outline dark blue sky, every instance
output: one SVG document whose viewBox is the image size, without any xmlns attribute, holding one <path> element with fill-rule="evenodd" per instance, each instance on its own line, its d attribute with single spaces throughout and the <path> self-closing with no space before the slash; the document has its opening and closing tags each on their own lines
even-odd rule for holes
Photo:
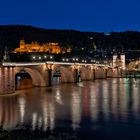
<svg viewBox="0 0 140 140">
<path fill-rule="evenodd" d="M 140 0 L 1 0 L 0 5 L 0 25 L 18 24 L 22 25 L 26 24 L 27 25 L 31 25 L 43 28 L 60 29 L 73 29 L 83 31 L 109 32 L 114 31 L 124 31 L 129 30 L 140 31 Z"/>
</svg>

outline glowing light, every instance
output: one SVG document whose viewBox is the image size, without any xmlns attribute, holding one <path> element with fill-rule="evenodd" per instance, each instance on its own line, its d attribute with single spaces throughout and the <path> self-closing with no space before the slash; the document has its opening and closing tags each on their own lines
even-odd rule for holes
<svg viewBox="0 0 140 140">
<path fill-rule="evenodd" d="M 50 56 L 50 59 L 53 59 L 53 56 Z"/>
<path fill-rule="evenodd" d="M 62 60 L 63 61 L 65 61 L 64 57 Z"/>
<path fill-rule="evenodd" d="M 75 58 L 72 58 L 73 61 L 75 61 Z"/>
<path fill-rule="evenodd" d="M 32 52 L 45 52 L 52 53 L 56 54 L 69 52 L 69 53 L 71 52 L 71 48 L 60 48 L 59 43 L 53 43 L 51 42 L 40 45 L 38 42 L 33 42 L 30 44 L 26 44 L 24 40 L 20 40 L 20 44 L 19 48 L 17 48 L 13 51 L 14 53 L 21 52 L 19 53 L 23 52 L 21 53 Z"/>
<path fill-rule="evenodd" d="M 31 57 L 34 59 L 36 59 L 36 56 Z"/>
<path fill-rule="evenodd" d="M 59 102 L 57 103 L 62 104 L 62 101 L 60 92 L 59 89 L 56 93 L 56 97 L 55 95 L 56 99 L 56 102 Z"/>
</svg>

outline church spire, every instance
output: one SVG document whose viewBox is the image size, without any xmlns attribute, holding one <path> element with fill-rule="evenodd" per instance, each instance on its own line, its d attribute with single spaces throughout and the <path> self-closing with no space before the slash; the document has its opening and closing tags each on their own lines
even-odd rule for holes
<svg viewBox="0 0 140 140">
<path fill-rule="evenodd" d="M 10 60 L 7 47 L 5 47 L 3 59 L 2 61 L 5 62 L 11 61 Z"/>
</svg>

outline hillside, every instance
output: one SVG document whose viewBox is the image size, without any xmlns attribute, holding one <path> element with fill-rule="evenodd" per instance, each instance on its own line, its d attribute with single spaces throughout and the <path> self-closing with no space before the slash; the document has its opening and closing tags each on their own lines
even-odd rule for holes
<svg viewBox="0 0 140 140">
<path fill-rule="evenodd" d="M 112 49 L 121 50 L 126 50 L 131 49 L 133 50 L 140 49 L 140 33 L 135 31 L 117 32 L 113 32 L 108 35 L 108 34 L 92 32 L 83 32 L 71 30 L 65 30 L 45 29 L 37 28 L 32 26 L 16 25 L 12 25 L 2 26 L 1 24 L 0 29 L 0 48 L 2 53 L 6 45 L 10 52 L 13 49 L 18 47 L 20 39 L 24 39 L 26 43 L 31 43 L 32 41 L 36 41 L 40 43 L 51 42 L 57 42 L 59 43 L 61 47 L 70 47 L 72 48 L 74 52 L 84 50 L 84 52 L 88 52 L 94 50 L 95 48 L 95 43 L 97 47 L 97 49 L 106 50 L 114 50 Z"/>
</svg>

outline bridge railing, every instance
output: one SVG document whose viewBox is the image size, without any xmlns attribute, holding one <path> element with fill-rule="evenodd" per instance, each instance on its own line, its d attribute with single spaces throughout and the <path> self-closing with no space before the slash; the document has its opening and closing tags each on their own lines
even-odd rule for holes
<svg viewBox="0 0 140 140">
<path fill-rule="evenodd" d="M 52 64 L 67 65 L 86 65 L 86 66 L 90 65 L 88 66 L 93 65 L 104 67 L 104 66 L 111 67 L 113 67 L 109 65 L 105 63 L 106 64 L 102 63 L 104 64 L 100 63 L 87 63 L 73 62 L 66 62 L 62 61 L 58 62 L 54 61 L 47 61 L 45 62 L 3 62 L 2 61 L 1 66 L 32 66 L 39 65 Z"/>
</svg>

